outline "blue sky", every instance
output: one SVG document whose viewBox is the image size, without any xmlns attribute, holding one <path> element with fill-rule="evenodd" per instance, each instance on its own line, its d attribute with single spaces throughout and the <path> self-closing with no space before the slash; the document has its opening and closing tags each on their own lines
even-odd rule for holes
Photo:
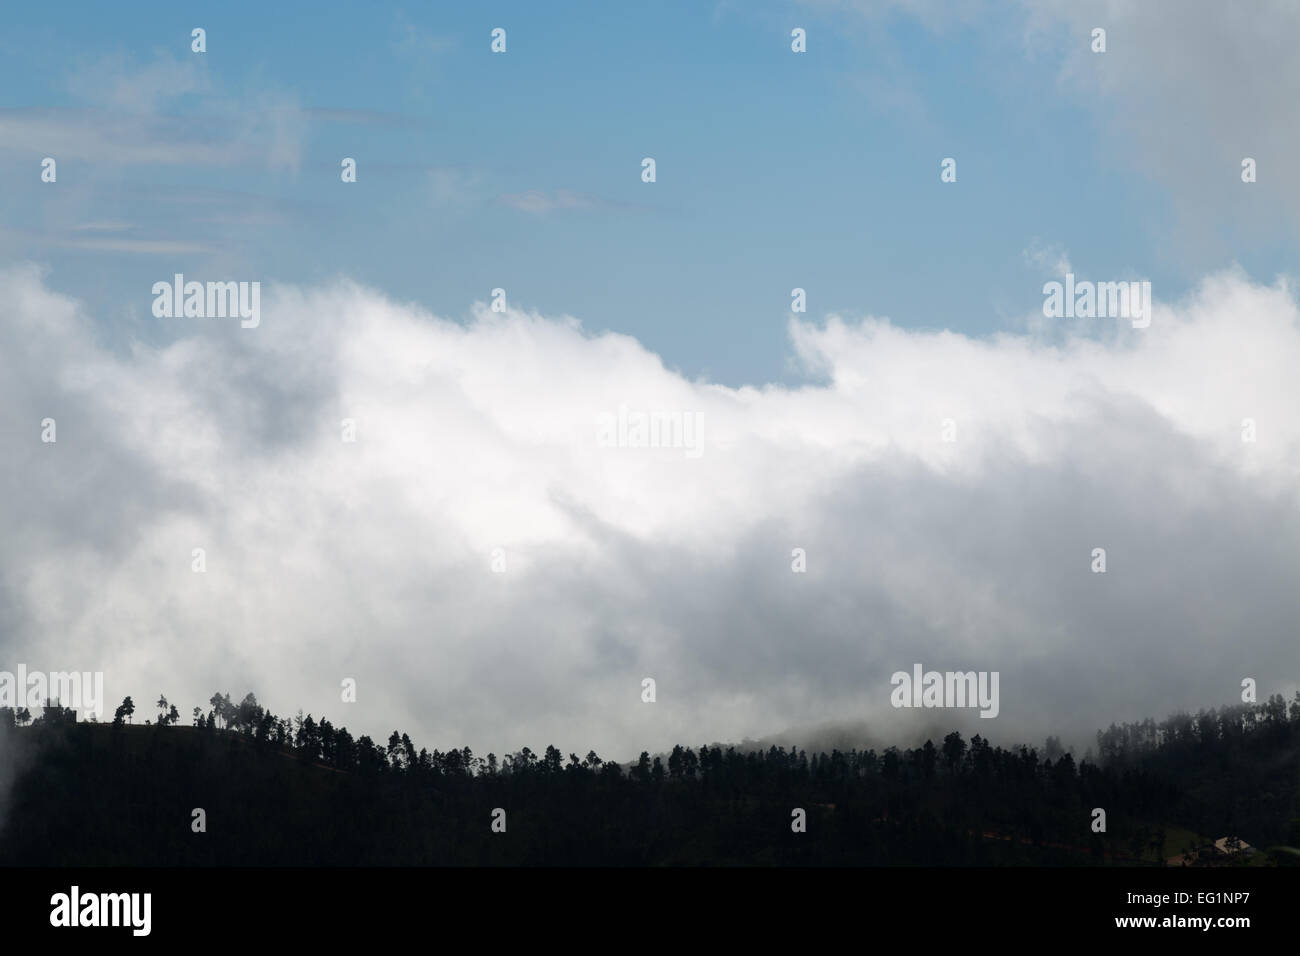
<svg viewBox="0 0 1300 956">
<path fill-rule="evenodd" d="M 632 14 L 621 4 L 488 4 L 216 4 L 181 10 L 170 4 L 20 6 L 9 11 L 0 49 L 0 103 L 19 121 L 47 115 L 62 128 L 102 127 L 138 149 L 64 156 L 40 135 L 4 142 L 3 251 L 52 266 L 51 285 L 110 308 L 104 322 L 114 342 L 170 334 L 147 320 L 151 282 L 175 273 L 301 284 L 341 274 L 454 318 L 502 286 L 515 306 L 578 317 L 587 329 L 630 333 L 684 374 L 733 385 L 797 379 L 787 360 L 790 288 L 806 288 L 810 315 L 875 315 L 906 328 L 948 328 L 974 335 L 1021 329 L 1053 273 L 1025 256 L 1026 249 L 1060 249 L 1081 275 L 1151 279 L 1157 299 L 1175 299 L 1206 272 L 1235 263 L 1263 282 L 1296 262 L 1295 234 L 1268 176 L 1227 205 L 1196 201 L 1197 174 L 1141 162 L 1113 102 L 1062 82 L 1063 63 L 1089 43 L 1086 28 L 1058 19 L 1028 39 L 1020 4 L 991 5 L 968 17 L 915 16 L 908 5 L 797 4 L 665 2 Z M 1125 56 L 1125 33 L 1111 27 L 1112 49 L 1083 66 Z M 57 184 L 39 182 L 39 160 L 51 154 L 60 162 Z M 181 142 L 208 153 L 199 163 L 165 158 Z M 341 157 L 358 159 L 358 183 L 340 183 Z M 958 183 L 940 183 L 939 161 L 957 158 Z M 808 30 L 808 53 L 791 53 L 789 30 Z M 641 157 L 657 159 L 658 182 L 640 182 Z M 191 27 L 207 29 L 207 53 L 190 52 Z M 507 29 L 507 53 L 489 52 L 490 30 Z M 110 249 L 83 243 L 107 238 L 130 241 Z"/>
</svg>

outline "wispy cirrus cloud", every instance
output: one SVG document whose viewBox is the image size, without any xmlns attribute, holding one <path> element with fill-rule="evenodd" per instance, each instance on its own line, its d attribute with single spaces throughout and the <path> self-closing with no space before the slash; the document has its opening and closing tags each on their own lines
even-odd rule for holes
<svg viewBox="0 0 1300 956">
<path fill-rule="evenodd" d="M 312 107 L 306 107 L 301 110 L 303 115 L 313 120 L 399 129 L 412 129 L 428 127 L 431 122 L 427 119 L 394 112 L 377 110 Z"/>
<path fill-rule="evenodd" d="M 415 59 L 440 55 L 454 48 L 456 44 L 455 39 L 449 36 L 437 34 L 416 25 L 399 12 L 394 23 L 394 39 L 390 46 L 395 53 Z"/>
<path fill-rule="evenodd" d="M 96 108 L 0 108 L 0 151 L 25 155 L 35 154 L 53 156 L 57 161 L 76 160 L 118 166 L 151 166 L 216 167 L 266 163 L 269 154 L 262 144 L 236 138 L 235 132 L 244 122 L 213 117 L 146 115 Z"/>
<path fill-rule="evenodd" d="M 118 221 L 100 221 L 76 224 L 68 228 L 73 232 L 120 232 L 129 231 L 132 227 L 130 223 Z"/>
<path fill-rule="evenodd" d="M 533 189 L 523 192 L 502 194 L 497 198 L 501 204 L 536 216 L 544 216 L 555 212 L 572 210 L 623 209 L 636 208 L 631 205 L 613 202 L 593 196 L 562 189 L 551 192 Z"/>
<path fill-rule="evenodd" d="M 202 60 L 197 58 L 178 59 L 169 51 L 161 50 L 156 52 L 153 60 L 140 65 L 131 57 L 120 53 L 103 56 L 81 65 L 72 72 L 67 83 L 69 91 L 80 100 L 126 113 L 154 113 L 165 103 L 193 94 L 210 92 L 211 85 Z"/>
<path fill-rule="evenodd" d="M 304 140 L 313 114 L 301 108 L 294 93 L 267 90 L 249 98 L 216 90 L 201 66 L 160 51 L 154 60 L 141 64 L 124 55 L 105 56 L 81 66 L 68 80 L 69 91 L 85 105 L 73 107 L 12 107 L 0 109 L 0 151 L 42 155 L 116 166 L 236 167 L 248 165 L 295 171 L 300 167 Z"/>
<path fill-rule="evenodd" d="M 0 228 L 0 239 L 35 245 L 64 249 L 107 252 L 142 255 L 208 254 L 222 251 L 222 246 L 214 241 L 160 237 L 90 236 L 86 233 L 128 232 L 134 228 L 127 224 L 92 223 L 74 227 L 68 231 L 72 234 L 48 233 Z"/>
</svg>

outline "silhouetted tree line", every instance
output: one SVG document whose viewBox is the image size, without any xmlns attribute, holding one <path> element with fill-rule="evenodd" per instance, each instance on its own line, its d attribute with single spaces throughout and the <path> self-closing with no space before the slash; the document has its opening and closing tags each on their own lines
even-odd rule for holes
<svg viewBox="0 0 1300 956">
<path fill-rule="evenodd" d="M 1097 753 L 1078 762 L 1051 737 L 1043 748 L 995 746 L 978 734 L 967 741 L 957 731 L 918 747 L 821 752 L 678 745 L 665 757 L 644 753 L 630 765 L 548 748 L 480 757 L 469 749 L 417 750 L 407 734 L 394 730 L 385 745 L 308 714 L 283 719 L 260 706 L 251 692 L 238 703 L 219 692 L 193 714 L 194 728 L 172 730 L 178 709 L 160 696 L 156 726 L 126 728 L 135 707 L 127 697 L 109 726 L 76 722 L 75 713 L 52 704 L 29 730 L 18 731 L 15 711 L 0 707 L 0 737 L 18 772 L 0 839 L 0 863 L 25 865 L 714 864 L 1065 864 L 1155 861 L 1165 855 L 1166 827 L 1239 835 L 1258 847 L 1300 842 L 1300 692 L 1288 707 L 1283 698 L 1110 727 L 1097 733 Z M 1092 809 L 1106 810 L 1107 832 L 1092 832 Z M 205 809 L 208 832 L 192 831 L 194 808 Z M 505 833 L 490 828 L 495 808 L 505 810 Z M 806 813 L 806 832 L 791 829 L 796 807 Z"/>
</svg>

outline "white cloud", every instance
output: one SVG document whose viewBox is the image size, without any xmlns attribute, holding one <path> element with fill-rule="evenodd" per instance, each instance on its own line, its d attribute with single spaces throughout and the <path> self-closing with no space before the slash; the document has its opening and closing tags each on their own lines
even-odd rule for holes
<svg viewBox="0 0 1300 956">
<path fill-rule="evenodd" d="M 1112 149 L 1140 161 L 1149 175 L 1181 201 L 1188 219 L 1203 219 L 1205 206 L 1256 212 L 1281 197 L 1292 217 L 1300 212 L 1300 189 L 1289 171 L 1300 148 L 1300 127 L 1294 120 L 1294 104 L 1300 97 L 1300 60 L 1294 56 L 1294 40 L 1300 33 L 1300 6 L 1289 0 L 1265 0 L 1245 6 L 1203 0 L 1157 3 L 1134 3 L 1100 0 L 1023 0 L 1028 12 L 1025 45 L 1030 55 L 1061 57 L 1061 86 L 1094 111 Z M 1256 194 L 1242 191 L 1240 162 L 1246 155 L 1257 159 L 1262 171 Z M 1098 26 L 1107 30 L 1107 51 L 1101 55 L 1090 50 L 1091 31 Z"/>
<path fill-rule="evenodd" d="M 933 118 L 909 88 L 902 48 L 885 32 L 901 19 L 913 20 L 937 36 L 969 31 L 978 47 L 995 56 L 1011 58 L 1010 70 L 1031 62 L 1055 74 L 1058 97 L 1089 112 L 1092 124 L 1066 134 L 1072 145 L 1096 154 L 1100 163 L 1125 165 L 1142 174 L 1157 197 L 1170 200 L 1176 220 L 1167 242 L 1179 245 L 1182 261 L 1221 262 L 1232 258 L 1234 230 L 1256 238 L 1293 235 L 1300 208 L 1300 177 L 1290 174 L 1300 147 L 1294 104 L 1300 99 L 1300 59 L 1292 52 L 1300 29 L 1300 5 L 1291 0 L 1261 0 L 1246 5 L 1207 0 L 1021 0 L 1016 6 L 973 0 L 801 0 L 805 10 L 841 14 L 836 25 L 867 45 L 871 62 L 890 63 L 890 69 L 865 73 L 865 91 L 877 109 L 907 113 L 915 126 L 933 133 Z M 1242 160 L 1256 159 L 1258 180 L 1249 186 L 1241 181 Z M 1108 46 L 1103 54 L 1092 51 L 1092 30 L 1105 29 Z M 1019 49 L 1007 46 L 1007 26 L 1020 29 Z M 1036 73 L 1020 72 L 1020 83 L 1038 83 Z"/>
<path fill-rule="evenodd" d="M 622 759 L 678 741 L 737 739 L 830 719 L 859 719 L 904 734 L 960 715 L 890 710 L 888 675 L 917 661 L 941 669 L 1000 670 L 1003 715 L 968 725 L 1001 741 L 1231 700 L 1242 676 L 1256 676 L 1267 694 L 1294 680 L 1300 546 L 1297 304 L 1285 286 L 1260 287 L 1233 273 L 1209 278 L 1187 302 L 1158 303 L 1150 329 L 1061 344 L 906 332 L 879 320 L 791 325 L 793 349 L 819 385 L 730 388 L 685 380 L 628 336 L 585 334 L 576 320 L 476 308 L 468 326 L 439 319 L 353 285 L 264 289 L 261 327 L 242 331 L 237 321 L 177 319 L 174 343 L 114 354 L 96 344 L 94 319 L 25 266 L 0 274 L 9 320 L 0 331 L 0 521 L 0 654 L 38 669 L 105 669 L 108 696 L 165 694 L 191 708 L 216 690 L 253 691 L 281 714 L 300 707 L 374 737 L 399 727 L 428 747 L 469 744 L 481 752 L 556 745 Z M 598 447 L 594 421 L 620 407 L 702 414 L 706 452 Z M 1090 550 L 1108 548 L 1108 574 L 1089 573 Z M 58 419 L 58 444 L 39 443 L 43 417 Z M 791 548 L 808 550 L 808 574 L 790 573 Z M 358 703 L 340 703 L 339 681 L 358 679 Z M 658 680 L 659 702 L 640 703 L 640 680 Z M 208 573 L 191 573 L 192 548 L 206 548 Z M 1242 418 L 1258 421 L 1258 442 L 1241 442 Z M 358 442 L 341 442 L 340 419 L 355 419 Z M 491 551 L 506 550 L 507 573 L 491 572 Z M 941 442 L 942 419 L 955 419 L 957 442 Z"/>
</svg>

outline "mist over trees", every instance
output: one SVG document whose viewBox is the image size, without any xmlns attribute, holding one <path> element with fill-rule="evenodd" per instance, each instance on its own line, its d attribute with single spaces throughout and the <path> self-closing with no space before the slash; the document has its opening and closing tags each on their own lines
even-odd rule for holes
<svg viewBox="0 0 1300 956">
<path fill-rule="evenodd" d="M 194 707 L 191 726 L 177 726 L 178 708 L 159 695 L 157 724 L 131 727 L 132 698 L 119 705 L 112 724 L 78 723 L 74 712 L 52 703 L 27 729 L 12 708 L 0 709 L 0 753 L 26 752 L 0 833 L 0 862 L 12 865 L 174 864 L 331 865 L 412 864 L 853 864 L 914 865 L 1159 863 L 1172 854 L 1171 830 L 1232 835 L 1259 847 L 1300 844 L 1300 697 L 1227 707 L 1108 727 L 1096 734 L 1095 757 L 1078 761 L 1052 737 L 1040 748 L 997 746 L 978 734 L 967 740 L 957 730 L 913 748 L 852 749 L 810 753 L 794 747 L 676 746 L 666 755 L 643 754 L 629 765 L 548 747 L 480 756 L 467 748 L 429 751 L 397 729 L 380 742 L 313 715 L 276 716 L 248 693 L 236 705 L 228 693 L 214 693 L 207 712 Z M 206 831 L 191 830 L 193 809 L 205 810 Z M 1094 809 L 1106 810 L 1106 832 L 1092 829 Z"/>
</svg>

